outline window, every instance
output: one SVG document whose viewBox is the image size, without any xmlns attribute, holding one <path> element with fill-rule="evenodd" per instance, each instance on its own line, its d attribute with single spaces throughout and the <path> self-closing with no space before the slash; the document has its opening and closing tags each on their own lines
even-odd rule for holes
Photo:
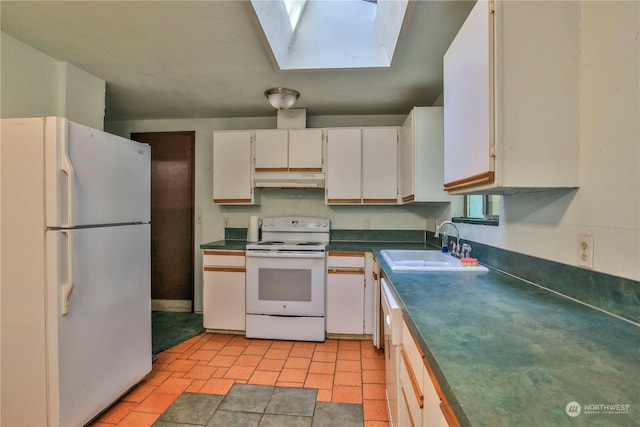
<svg viewBox="0 0 640 427">
<path fill-rule="evenodd" d="M 453 218 L 454 222 L 488 225 L 499 225 L 500 196 L 496 195 L 465 195 L 464 200 L 463 215 L 457 218 Z"/>
</svg>

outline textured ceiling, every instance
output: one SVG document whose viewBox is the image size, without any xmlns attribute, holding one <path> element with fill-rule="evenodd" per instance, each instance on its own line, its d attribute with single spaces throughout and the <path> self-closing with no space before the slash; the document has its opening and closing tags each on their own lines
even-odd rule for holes
<svg viewBox="0 0 640 427">
<path fill-rule="evenodd" d="M 472 7 L 474 1 L 412 1 L 408 24 L 401 37 L 391 68 L 372 69 L 279 71 L 274 65 L 249 1 L 4 1 L 0 3 L 2 31 L 56 59 L 68 62 L 107 82 L 107 120 L 270 116 L 274 113 L 263 95 L 264 90 L 276 86 L 292 87 L 302 93 L 294 108 L 306 108 L 309 115 L 407 114 L 413 106 L 431 105 L 442 92 L 442 56 Z"/>
</svg>

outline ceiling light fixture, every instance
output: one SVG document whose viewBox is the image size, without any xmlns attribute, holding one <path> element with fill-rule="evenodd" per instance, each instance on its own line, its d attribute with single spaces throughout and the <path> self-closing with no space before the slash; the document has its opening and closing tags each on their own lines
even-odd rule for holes
<svg viewBox="0 0 640 427">
<path fill-rule="evenodd" d="M 292 107 L 301 94 L 297 91 L 292 89 L 278 87 L 276 88 L 272 88 L 265 91 L 264 94 L 273 108 L 280 109 L 287 109 Z"/>
</svg>

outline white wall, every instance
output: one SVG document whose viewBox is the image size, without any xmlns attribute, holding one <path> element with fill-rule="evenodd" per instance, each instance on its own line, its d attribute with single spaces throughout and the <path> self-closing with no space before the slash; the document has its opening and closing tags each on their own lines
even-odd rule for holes
<svg viewBox="0 0 640 427">
<path fill-rule="evenodd" d="M 53 116 L 61 116 L 97 129 L 104 129 L 105 92 L 106 86 L 105 82 L 68 63 L 59 61 L 2 32 L 0 36 L 0 117 L 6 118 Z"/>
<path fill-rule="evenodd" d="M 580 148 L 581 184 L 578 190 L 515 194 L 505 196 L 501 214 L 499 227 L 468 225 L 463 224 L 458 228 L 465 238 L 505 249 L 571 265 L 577 265 L 579 235 L 585 233 L 594 235 L 594 270 L 634 280 L 640 280 L 640 39 L 640 2 L 583 2 L 581 14 Z M 453 203 L 451 212 L 457 216 L 461 211 L 461 204 Z M 438 221 L 448 218 L 452 213 L 447 211 Z"/>
</svg>

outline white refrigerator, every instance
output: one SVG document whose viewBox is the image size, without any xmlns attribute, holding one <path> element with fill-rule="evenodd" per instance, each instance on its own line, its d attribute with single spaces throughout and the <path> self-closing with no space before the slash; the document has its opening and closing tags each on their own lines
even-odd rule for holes
<svg viewBox="0 0 640 427">
<path fill-rule="evenodd" d="M 83 426 L 143 378 L 151 369 L 150 230 L 150 147 L 56 117 L 1 120 L 0 159 L 1 164 L 0 305 L 0 426 Z"/>
</svg>

